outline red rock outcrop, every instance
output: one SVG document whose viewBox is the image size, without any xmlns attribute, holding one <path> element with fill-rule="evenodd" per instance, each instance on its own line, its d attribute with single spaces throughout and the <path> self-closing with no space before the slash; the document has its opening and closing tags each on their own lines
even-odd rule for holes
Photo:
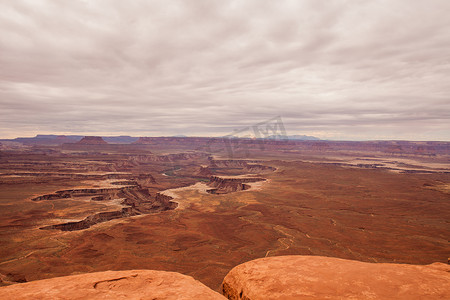
<svg viewBox="0 0 450 300">
<path fill-rule="evenodd" d="M 83 144 L 96 145 L 109 144 L 105 141 L 104 141 L 102 137 L 98 136 L 86 136 L 76 143 L 77 144 Z"/>
<path fill-rule="evenodd" d="M 88 216 L 82 220 L 45 226 L 40 228 L 45 230 L 52 229 L 58 229 L 64 231 L 73 231 L 86 229 L 96 224 L 120 218 L 124 218 L 137 215 L 152 213 L 174 209 L 179 205 L 176 202 L 170 201 L 174 198 L 158 193 L 154 197 L 150 194 L 149 190 L 138 185 L 130 185 L 125 187 L 113 188 L 95 188 L 77 189 L 56 191 L 55 193 L 42 195 L 31 199 L 33 201 L 53 200 L 70 198 L 75 200 L 76 197 L 89 196 L 94 201 L 103 201 L 115 199 L 123 199 L 121 204 L 125 206 L 121 210 L 105 212 L 102 212 Z M 127 180 L 114 182 L 111 184 L 137 184 L 133 181 Z"/>
<path fill-rule="evenodd" d="M 213 189 L 206 190 L 209 194 L 223 194 L 228 193 L 245 190 L 249 189 L 250 185 L 244 183 L 249 183 L 253 182 L 264 181 L 266 178 L 258 177 L 228 177 L 210 176 L 210 181 L 207 185 L 213 187 Z"/>
<path fill-rule="evenodd" d="M 227 177 L 215 176 L 211 176 L 210 178 L 211 184 L 215 184 L 219 185 L 236 182 L 245 183 L 253 182 L 264 181 L 265 179 L 266 178 L 258 177 L 237 177 L 239 176 L 233 177 Z"/>
<path fill-rule="evenodd" d="M 210 177 L 212 174 L 212 172 L 210 168 L 208 167 L 200 166 L 200 167 L 197 173 L 196 172 L 196 176 L 205 177 Z"/>
<path fill-rule="evenodd" d="M 118 211 L 102 212 L 89 216 L 84 219 L 80 221 L 71 222 L 47 226 L 40 228 L 44 230 L 51 229 L 58 229 L 62 231 L 73 231 L 86 229 L 96 224 L 109 221 L 115 219 L 137 215 L 140 214 L 134 210 L 130 207 L 125 207 Z"/>
<path fill-rule="evenodd" d="M 170 272 L 147 270 L 131 270 L 127 271 L 111 271 L 90 273 L 35 281 L 27 283 L 17 284 L 0 288 L 1 298 L 6 300 L 35 299 L 209 299 L 213 300 L 218 299 L 227 299 L 222 296 L 191 277 L 174 272 Z"/>
<path fill-rule="evenodd" d="M 270 166 L 260 165 L 261 161 L 255 160 L 219 160 L 209 159 L 210 167 L 213 168 L 240 168 L 248 172 L 259 173 L 266 173 L 271 172 L 276 170 L 276 168 Z"/>
<path fill-rule="evenodd" d="M 66 190 L 56 191 L 55 193 L 42 195 L 31 199 L 33 201 L 53 200 L 58 199 L 87 196 L 103 194 L 109 194 L 108 199 L 117 198 L 119 193 L 128 190 L 136 188 L 134 187 L 123 187 L 119 188 L 88 188 L 78 189 Z"/>
<path fill-rule="evenodd" d="M 230 299 L 245 299 L 249 300 L 266 299 L 387 299 L 450 299 L 450 266 L 442 263 L 436 263 L 429 265 L 414 265 L 383 263 L 368 263 L 328 257 L 312 256 L 281 256 L 253 260 L 237 266 L 230 271 L 225 278 L 222 285 L 223 294 Z"/>
</svg>

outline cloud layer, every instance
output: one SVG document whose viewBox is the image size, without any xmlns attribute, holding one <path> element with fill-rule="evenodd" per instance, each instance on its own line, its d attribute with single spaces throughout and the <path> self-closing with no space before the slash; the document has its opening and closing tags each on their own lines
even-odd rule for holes
<svg viewBox="0 0 450 300">
<path fill-rule="evenodd" d="M 13 0 L 0 2 L 0 137 L 28 136 L 40 133 L 162 135 L 223 135 L 237 129 L 281 115 L 288 134 L 308 134 L 330 139 L 381 139 L 450 140 L 450 0 L 413 1 L 405 0 L 346 1 L 342 0 L 324 1 L 211 1 L 207 0 L 177 1 L 68 0 L 62 1 Z"/>
</svg>

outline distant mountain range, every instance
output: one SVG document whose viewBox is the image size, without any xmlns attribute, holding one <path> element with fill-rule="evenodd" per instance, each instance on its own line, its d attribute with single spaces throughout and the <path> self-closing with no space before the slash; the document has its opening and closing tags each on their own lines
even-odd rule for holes
<svg viewBox="0 0 450 300">
<path fill-rule="evenodd" d="M 43 135 L 39 134 L 34 137 L 20 137 L 13 139 L 1 139 L 0 141 L 16 142 L 21 143 L 25 145 L 61 145 L 67 143 L 76 143 L 82 140 L 86 136 L 80 135 Z M 130 144 L 136 142 L 140 137 L 127 136 L 121 135 L 123 136 L 101 136 L 106 143 L 113 144 Z M 302 135 L 293 135 L 289 136 L 279 135 L 272 135 L 263 139 L 282 140 L 319 140 L 321 139 L 312 136 Z M 173 138 L 187 138 L 186 136 L 182 135 L 177 135 Z"/>
<path fill-rule="evenodd" d="M 291 140 L 310 140 L 308 141 L 315 140 L 321 140 L 318 138 L 313 136 L 301 135 L 288 135 L 290 136 L 282 135 L 272 135 L 266 138 L 267 139 L 272 139 Z"/>
</svg>

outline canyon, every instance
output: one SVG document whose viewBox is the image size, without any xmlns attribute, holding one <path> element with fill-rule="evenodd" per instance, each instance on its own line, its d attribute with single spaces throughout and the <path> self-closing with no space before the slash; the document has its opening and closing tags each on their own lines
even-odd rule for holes
<svg viewBox="0 0 450 300">
<path fill-rule="evenodd" d="M 171 137 L 131 139 L 129 143 L 114 143 L 102 138 L 86 143 L 59 137 L 60 143 L 41 141 L 0 148 L 0 285 L 10 285 L 84 273 L 131 270 L 150 270 L 176 272 L 192 277 L 213 290 L 222 292 L 222 281 L 235 266 L 257 259 L 285 256 L 326 257 L 357 261 L 372 265 L 395 264 L 427 265 L 439 262 L 446 264 L 449 256 L 448 238 L 450 231 L 448 220 L 450 175 L 450 143 L 391 141 L 363 142 L 296 141 L 239 139 L 231 142 L 223 138 L 189 138 Z"/>
</svg>

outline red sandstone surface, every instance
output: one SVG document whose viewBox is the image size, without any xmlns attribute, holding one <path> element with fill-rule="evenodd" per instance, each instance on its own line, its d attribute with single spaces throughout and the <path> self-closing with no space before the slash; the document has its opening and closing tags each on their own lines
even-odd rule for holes
<svg viewBox="0 0 450 300">
<path fill-rule="evenodd" d="M 234 267 L 223 280 L 221 291 L 225 298 L 191 277 L 172 272 L 141 270 L 97 272 L 35 281 L 0 288 L 2 299 L 150 299 L 228 299 L 235 300 L 242 299 L 251 300 L 338 299 L 448 299 L 450 295 L 450 266 L 440 263 L 422 266 L 417 265 L 364 263 L 363 262 L 316 256 L 280 256 L 254 260 Z"/>
<path fill-rule="evenodd" d="M 172 300 L 183 299 L 189 300 L 196 299 L 203 299 L 220 300 L 227 299 L 210 289 L 198 281 L 188 276 L 173 272 L 156 271 L 146 270 L 131 270 L 129 271 L 110 271 L 68 276 L 36 281 L 28 283 L 18 284 L 0 288 L 1 298 L 5 300 L 36 299 L 174 299 Z"/>
<path fill-rule="evenodd" d="M 450 299 L 450 265 L 439 263 L 423 266 L 400 264 L 381 264 L 360 262 L 327 257 L 313 256 L 281 256 L 254 260 L 237 266 L 230 271 L 225 278 L 222 285 L 223 294 L 233 300 L 241 299 L 256 300 L 337 299 L 401 299 L 407 300 L 422 299 Z"/>
</svg>

